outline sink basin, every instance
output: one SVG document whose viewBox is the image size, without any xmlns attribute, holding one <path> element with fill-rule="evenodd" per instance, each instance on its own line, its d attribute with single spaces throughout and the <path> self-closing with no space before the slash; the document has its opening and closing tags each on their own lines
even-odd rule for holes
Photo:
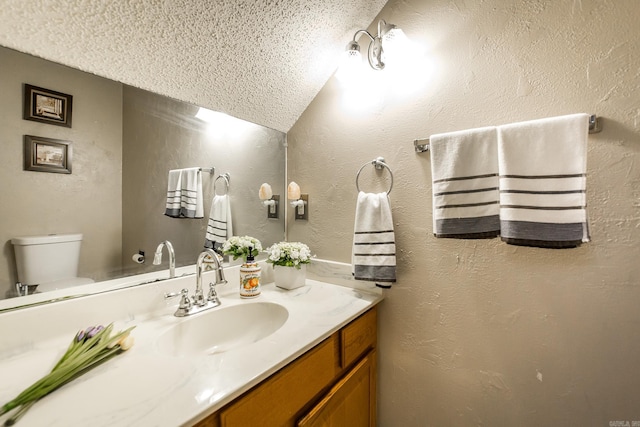
<svg viewBox="0 0 640 427">
<path fill-rule="evenodd" d="M 288 317 L 288 312 L 286 308 L 278 304 L 269 302 L 248 302 L 237 305 L 216 307 L 193 316 L 180 319 L 176 318 L 177 324 L 162 334 L 157 341 L 157 345 L 159 352 L 175 356 L 184 356 L 221 353 L 256 342 L 276 332 L 286 321 Z"/>
</svg>

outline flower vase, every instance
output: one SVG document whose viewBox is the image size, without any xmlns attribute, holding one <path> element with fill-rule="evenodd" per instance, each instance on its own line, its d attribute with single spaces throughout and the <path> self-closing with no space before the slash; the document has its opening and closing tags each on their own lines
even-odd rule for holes
<svg viewBox="0 0 640 427">
<path fill-rule="evenodd" d="M 306 264 L 301 264 L 299 269 L 294 267 L 280 266 L 278 265 L 274 266 L 274 281 L 276 286 L 280 288 L 289 290 L 301 287 L 305 285 L 306 277 Z"/>
<path fill-rule="evenodd" d="M 244 257 L 240 257 L 234 260 L 232 255 L 229 255 L 228 258 L 228 266 L 231 267 L 236 266 L 240 266 L 247 261 L 245 259 Z"/>
</svg>

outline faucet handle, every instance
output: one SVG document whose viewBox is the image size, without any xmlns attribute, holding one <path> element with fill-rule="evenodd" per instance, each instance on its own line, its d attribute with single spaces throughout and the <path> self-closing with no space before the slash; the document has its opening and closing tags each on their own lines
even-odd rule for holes
<svg viewBox="0 0 640 427">
<path fill-rule="evenodd" d="M 221 303 L 218 297 L 215 287 L 217 283 L 210 282 L 209 285 L 209 291 L 207 299 L 208 301 L 212 302 L 217 305 L 220 305 Z"/>
<path fill-rule="evenodd" d="M 192 305 L 191 301 L 188 296 L 188 291 L 186 288 L 181 290 L 181 298 L 178 309 L 188 310 L 190 309 Z"/>
<path fill-rule="evenodd" d="M 190 309 L 192 304 L 191 301 L 188 296 L 188 289 L 184 288 L 186 289 L 182 289 L 180 293 L 175 292 L 169 293 L 165 293 L 164 296 L 165 299 L 169 299 L 180 296 L 181 298 L 178 309 L 188 310 Z"/>
<path fill-rule="evenodd" d="M 169 293 L 165 293 L 164 295 L 164 299 L 169 299 L 180 296 L 183 294 L 180 292 L 171 292 Z"/>
</svg>

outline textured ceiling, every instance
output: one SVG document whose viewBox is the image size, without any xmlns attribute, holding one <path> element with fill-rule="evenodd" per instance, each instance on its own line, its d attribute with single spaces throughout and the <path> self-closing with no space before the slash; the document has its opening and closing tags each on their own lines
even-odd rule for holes
<svg viewBox="0 0 640 427">
<path fill-rule="evenodd" d="M 217 110 L 285 132 L 291 127 L 335 70 L 342 50 L 357 29 L 368 27 L 387 0 L 220 0 L 214 1 L 158 0 L 3 0 L 0 4 L 0 45 L 18 50 L 128 84 Z"/>
</svg>

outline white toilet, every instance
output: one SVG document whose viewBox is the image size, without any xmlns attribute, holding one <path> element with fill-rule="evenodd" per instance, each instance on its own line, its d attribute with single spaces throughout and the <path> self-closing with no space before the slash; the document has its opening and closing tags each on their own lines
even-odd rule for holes
<svg viewBox="0 0 640 427">
<path fill-rule="evenodd" d="M 18 281 L 30 287 L 37 285 L 37 291 L 43 292 L 66 288 L 94 282 L 89 278 L 77 278 L 81 243 L 83 234 L 53 234 L 55 235 L 20 237 L 13 238 L 11 242 L 14 247 L 16 262 Z"/>
</svg>

